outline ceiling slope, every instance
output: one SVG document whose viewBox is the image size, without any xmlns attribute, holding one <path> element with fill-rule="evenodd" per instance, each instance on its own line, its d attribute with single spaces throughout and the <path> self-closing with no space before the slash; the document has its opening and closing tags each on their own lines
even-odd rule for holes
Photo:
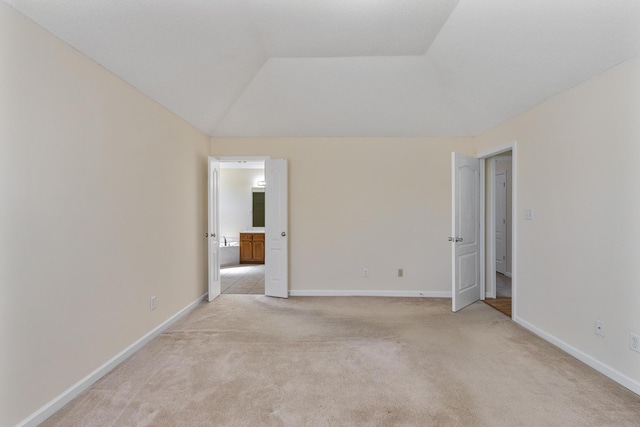
<svg viewBox="0 0 640 427">
<path fill-rule="evenodd" d="M 312 1 L 268 0 L 92 0 L 4 0 L 32 20 L 204 132 L 213 136 L 452 136 L 475 135 L 619 63 L 640 54 L 640 2 L 636 0 L 483 0 L 340 0 Z"/>
</svg>

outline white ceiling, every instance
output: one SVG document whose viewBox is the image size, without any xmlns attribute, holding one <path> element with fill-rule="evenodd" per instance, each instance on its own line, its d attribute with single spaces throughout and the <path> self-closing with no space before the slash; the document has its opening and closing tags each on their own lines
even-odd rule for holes
<svg viewBox="0 0 640 427">
<path fill-rule="evenodd" d="M 204 0 L 4 0 L 37 23 L 210 136 L 452 136 L 475 135 L 619 63 L 640 54 L 640 0 Z"/>
</svg>

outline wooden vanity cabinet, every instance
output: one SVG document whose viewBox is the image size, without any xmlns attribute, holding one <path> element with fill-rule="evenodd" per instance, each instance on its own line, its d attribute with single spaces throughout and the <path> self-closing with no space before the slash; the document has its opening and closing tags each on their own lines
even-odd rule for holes
<svg viewBox="0 0 640 427">
<path fill-rule="evenodd" d="M 240 264 L 264 264 L 265 254 L 264 233 L 240 233 Z"/>
</svg>

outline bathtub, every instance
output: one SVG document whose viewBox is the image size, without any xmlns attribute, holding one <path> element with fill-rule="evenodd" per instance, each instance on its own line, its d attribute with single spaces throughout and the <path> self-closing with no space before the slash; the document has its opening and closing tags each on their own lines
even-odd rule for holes
<svg viewBox="0 0 640 427">
<path fill-rule="evenodd" d="M 221 241 L 220 246 L 220 266 L 239 265 L 239 251 L 240 247 L 238 241 L 227 241 L 227 245 L 225 246 L 223 241 Z"/>
</svg>

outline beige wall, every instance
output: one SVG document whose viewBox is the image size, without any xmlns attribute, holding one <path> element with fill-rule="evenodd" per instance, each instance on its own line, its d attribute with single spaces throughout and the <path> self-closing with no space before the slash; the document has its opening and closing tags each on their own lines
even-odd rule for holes
<svg viewBox="0 0 640 427">
<path fill-rule="evenodd" d="M 0 237 L 0 426 L 15 425 L 206 292 L 206 165 L 208 138 L 22 16 L 5 4 L 0 2 Z M 157 295 L 157 310 L 149 311 L 149 296 Z"/>
<path fill-rule="evenodd" d="M 519 318 L 607 367 L 620 374 L 623 381 L 635 382 L 636 391 L 640 390 L 640 354 L 629 351 L 629 332 L 640 334 L 640 250 L 637 245 L 640 238 L 640 59 L 636 58 L 560 95 L 476 138 L 480 152 L 512 140 L 517 140 L 517 242 L 516 253 L 517 295 L 516 310 Z M 594 332 L 595 319 L 606 321 L 606 337 L 597 337 Z M 534 208 L 534 221 L 524 221 L 524 208 Z"/>
<path fill-rule="evenodd" d="M 220 207 L 220 235 L 239 241 L 239 233 L 252 228 L 253 217 L 251 212 L 253 203 L 252 187 L 255 187 L 258 180 L 264 181 L 265 177 L 264 169 L 221 169 L 220 176 L 220 191 L 219 195 Z"/>
<path fill-rule="evenodd" d="M 640 379 L 639 355 L 628 350 L 628 331 L 640 332 L 640 252 L 634 245 L 640 237 L 640 168 L 636 167 L 640 156 L 640 61 L 632 60 L 533 109 L 476 138 L 316 138 L 212 139 L 208 138 L 0 2 L 0 328 L 0 425 L 15 425 L 204 293 L 206 286 L 206 156 L 266 156 L 289 159 L 290 277 L 292 291 L 342 290 L 450 292 L 450 152 L 477 153 L 512 140 L 518 140 L 518 181 L 517 312 L 520 319 L 638 383 Z M 607 337 L 596 337 L 592 328 L 596 318 L 606 321 Z M 523 221 L 523 208 L 535 208 L 535 221 Z M 148 311 L 149 296 L 158 296 L 158 310 Z M 396 268 L 405 268 L 405 278 L 396 278 Z M 362 267 L 369 267 L 370 278 L 362 278 Z"/>
<path fill-rule="evenodd" d="M 447 240 L 450 233 L 451 211 L 450 152 L 474 153 L 471 138 L 290 138 L 222 139 L 212 138 L 210 151 L 213 156 L 266 156 L 289 159 L 289 179 L 290 291 L 421 291 L 450 293 L 450 244 Z M 362 278 L 363 267 L 369 268 L 370 278 Z M 397 268 L 404 268 L 404 278 L 397 278 Z"/>
</svg>

